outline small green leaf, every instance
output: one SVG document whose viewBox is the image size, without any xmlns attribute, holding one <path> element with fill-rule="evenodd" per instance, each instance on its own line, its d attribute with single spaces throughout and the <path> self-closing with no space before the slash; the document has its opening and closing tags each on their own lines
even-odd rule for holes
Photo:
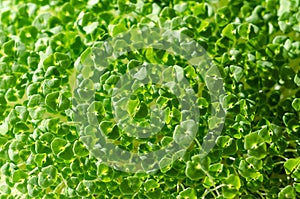
<svg viewBox="0 0 300 199">
<path fill-rule="evenodd" d="M 219 24 L 217 25 L 221 27 L 227 24 L 229 21 L 231 17 L 231 12 L 229 8 L 227 7 L 223 7 L 218 9 L 216 14 L 215 17 L 216 23 Z"/>
<path fill-rule="evenodd" d="M 81 141 L 76 140 L 73 146 L 73 150 L 74 154 L 80 157 L 83 157 L 88 155 L 89 153 L 89 152 L 83 144 L 84 143 L 79 142 Z"/>
<path fill-rule="evenodd" d="M 36 27 L 34 26 L 27 26 L 29 27 L 24 27 L 20 33 L 20 38 L 23 43 L 27 43 L 34 42 L 38 34 L 38 31 Z"/>
<path fill-rule="evenodd" d="M 235 30 L 233 24 L 229 23 L 231 24 L 229 24 L 223 28 L 222 33 L 222 35 L 232 40 L 236 39 L 235 38 Z"/>
<path fill-rule="evenodd" d="M 101 180 L 104 182 L 109 182 L 113 180 L 115 174 L 112 168 L 111 168 L 104 164 L 99 164 L 97 168 L 97 175 L 100 176 Z"/>
<path fill-rule="evenodd" d="M 74 157 L 73 148 L 71 144 L 67 144 L 64 148 L 62 148 L 63 150 L 56 155 L 61 159 L 66 160 L 64 161 L 69 161 L 73 159 Z"/>
<path fill-rule="evenodd" d="M 192 159 L 192 161 L 188 161 L 187 164 L 185 171 L 186 176 L 192 180 L 196 181 L 203 178 L 205 175 L 205 173 L 203 169 L 207 169 L 208 171 L 209 161 L 206 161 L 201 160 L 199 156 L 194 156 Z M 206 158 L 204 159 L 206 160 Z"/>
<path fill-rule="evenodd" d="M 160 186 L 158 182 L 153 179 L 151 179 L 147 180 L 144 184 L 144 188 L 146 192 L 147 192 L 156 188 L 159 188 Z"/>
<path fill-rule="evenodd" d="M 176 197 L 179 198 L 185 198 L 183 199 L 187 198 L 192 199 L 197 199 L 197 196 L 195 190 L 189 187 L 189 188 L 186 189 L 180 192 L 179 195 L 181 197 Z"/>
<path fill-rule="evenodd" d="M 247 135 L 246 134 L 245 140 L 244 147 L 247 151 L 248 150 L 249 155 L 254 156 L 259 159 L 263 158 L 267 155 L 267 151 L 265 142 L 264 142 L 263 138 L 256 133 L 251 133 Z"/>
<path fill-rule="evenodd" d="M 233 65 L 231 65 L 230 68 L 230 70 L 233 74 L 233 76 L 237 83 L 238 82 L 239 82 L 243 76 L 243 69 L 241 67 Z"/>
<path fill-rule="evenodd" d="M 172 10 L 174 9 L 168 7 L 164 7 L 161 12 L 160 15 L 160 17 L 170 19 L 174 18 L 176 15 L 175 10 Z"/>
<path fill-rule="evenodd" d="M 280 6 L 277 12 L 277 14 L 280 18 L 284 13 L 289 13 L 290 11 L 291 2 L 290 1 L 280 0 L 279 6 L 280 4 Z"/>
<path fill-rule="evenodd" d="M 17 94 L 16 90 L 13 88 L 9 88 L 6 92 L 5 97 L 6 101 L 10 102 L 14 102 L 18 100 L 18 98 L 16 94 Z"/>
<path fill-rule="evenodd" d="M 27 187 L 28 195 L 31 197 L 37 197 L 42 191 L 43 190 L 39 187 L 38 182 L 38 177 L 36 176 L 31 176 L 28 181 L 27 183 Z"/>
<path fill-rule="evenodd" d="M 200 15 L 201 16 L 205 15 L 206 11 L 205 4 L 203 3 L 198 3 L 200 4 L 196 4 L 194 7 L 193 5 L 193 14 L 196 16 Z"/>
<path fill-rule="evenodd" d="M 30 96 L 29 95 L 29 100 L 27 104 L 28 107 L 34 107 L 38 106 L 42 103 L 43 99 L 41 95 L 39 94 L 35 94 Z"/>
<path fill-rule="evenodd" d="M 294 187 L 296 191 L 296 192 L 300 193 L 300 183 L 294 183 Z"/>
<path fill-rule="evenodd" d="M 58 129 L 58 127 L 60 120 L 59 118 L 53 118 L 49 119 L 46 119 L 42 121 L 42 126 L 40 127 L 48 131 L 56 134 Z"/>
<path fill-rule="evenodd" d="M 134 117 L 134 116 L 136 113 L 138 109 L 140 102 L 138 98 L 134 98 L 136 99 L 131 99 L 128 103 L 128 113 L 132 116 L 130 117 Z"/>
<path fill-rule="evenodd" d="M 38 153 L 40 154 L 36 154 L 34 157 L 34 162 L 38 165 L 36 166 L 42 167 L 46 161 L 47 156 L 46 153 Z"/>
<path fill-rule="evenodd" d="M 196 126 L 194 121 L 192 120 L 186 120 L 181 123 L 181 125 L 177 125 L 174 132 L 173 137 L 176 143 L 180 144 L 180 145 L 188 147 L 191 143 L 194 138 L 194 134 L 196 131 Z"/>
<path fill-rule="evenodd" d="M 8 185 L 4 184 L 3 184 L 1 185 L 0 186 L 0 192 L 6 194 L 10 195 L 11 193 L 11 189 Z"/>
<path fill-rule="evenodd" d="M 167 158 L 166 157 L 162 158 L 159 162 L 159 166 L 162 173 L 165 173 L 172 168 L 172 158 Z"/>
<path fill-rule="evenodd" d="M 174 10 L 178 12 L 184 12 L 187 8 L 188 4 L 185 2 L 181 2 L 175 5 L 174 6 Z"/>
<path fill-rule="evenodd" d="M 222 125 L 222 118 L 214 116 L 213 116 L 209 118 L 208 121 L 209 129 L 213 129 L 218 128 L 221 123 Z"/>
<path fill-rule="evenodd" d="M 239 188 L 240 190 L 241 184 L 239 176 L 235 175 L 230 175 L 226 180 L 225 182 L 228 187 L 230 188 L 234 188 L 238 190 Z"/>
<path fill-rule="evenodd" d="M 7 55 L 11 56 L 15 56 L 14 55 L 16 51 L 17 50 L 15 46 L 16 44 L 14 40 L 11 40 L 3 44 L 4 53 Z"/>
<path fill-rule="evenodd" d="M 21 170 L 18 170 L 14 172 L 12 176 L 13 181 L 14 183 L 19 182 L 22 180 L 23 180 L 27 179 L 27 175 L 28 176 L 26 172 L 25 174 L 25 172 Z"/>
<path fill-rule="evenodd" d="M 216 144 L 222 148 L 227 147 L 225 146 L 229 145 L 230 139 L 230 137 L 226 135 L 227 136 L 219 136 L 216 141 Z"/>
<path fill-rule="evenodd" d="M 4 135 L 5 134 L 8 132 L 8 126 L 7 122 L 3 122 L 0 126 L 0 134 Z"/>
<path fill-rule="evenodd" d="M 300 98 L 295 98 L 292 103 L 292 107 L 297 111 L 300 111 Z"/>
<path fill-rule="evenodd" d="M 109 31 L 112 37 L 113 37 L 123 32 L 127 31 L 127 27 L 126 29 L 125 25 L 121 24 L 116 24 L 118 25 L 110 25 L 109 28 L 110 31 Z"/>
<path fill-rule="evenodd" d="M 239 172 L 243 177 L 252 179 L 259 178 L 257 177 L 261 174 L 255 170 L 253 165 L 252 164 L 247 162 L 244 160 L 242 160 L 239 165 Z"/>
<path fill-rule="evenodd" d="M 57 110 L 63 111 L 69 108 L 70 108 L 70 101 L 66 95 L 62 93 L 59 95 L 59 96 L 57 108 L 59 109 Z"/>
<path fill-rule="evenodd" d="M 299 72 L 295 75 L 294 80 L 295 84 L 299 87 L 300 87 L 300 72 Z"/>
<path fill-rule="evenodd" d="M 55 92 L 48 94 L 46 97 L 45 102 L 48 107 L 52 110 L 54 111 L 57 110 L 57 106 L 58 102 L 59 92 Z"/>
<path fill-rule="evenodd" d="M 27 97 L 28 96 L 33 95 L 38 93 L 38 89 L 39 89 L 41 84 L 37 82 L 34 82 L 30 84 L 29 85 L 26 90 Z"/>
<path fill-rule="evenodd" d="M 66 140 L 59 138 L 55 138 L 51 143 L 51 148 L 54 154 L 56 155 L 60 152 L 64 150 L 68 142 Z"/>
<path fill-rule="evenodd" d="M 36 17 L 33 22 L 33 26 L 34 26 L 39 30 L 46 29 L 48 25 L 49 19 L 51 16 L 51 14 L 49 13 L 42 13 L 37 16 Z"/>
<path fill-rule="evenodd" d="M 284 164 L 284 167 L 286 172 L 288 175 L 292 173 L 300 164 L 300 158 L 290 158 L 292 159 L 288 159 Z"/>
<path fill-rule="evenodd" d="M 294 188 L 290 185 L 289 185 L 285 187 L 278 193 L 278 198 L 281 199 L 292 199 L 296 198 L 296 193 Z"/>
<path fill-rule="evenodd" d="M 260 171 L 263 167 L 263 161 L 261 160 L 259 160 L 254 157 L 248 157 L 246 160 L 250 167 L 258 171 L 259 169 Z"/>
<path fill-rule="evenodd" d="M 28 108 L 28 110 L 30 117 L 34 120 L 38 120 L 42 119 L 44 114 L 46 111 L 46 109 L 42 107 L 38 107 L 36 108 Z"/>
<path fill-rule="evenodd" d="M 129 1 L 123 0 L 119 0 L 117 1 L 118 9 L 119 9 L 121 13 L 129 13 L 135 10 L 136 8 L 136 6 L 132 3 Z"/>
<path fill-rule="evenodd" d="M 161 198 L 163 193 L 161 189 L 162 188 L 158 188 L 153 190 L 152 190 L 148 192 L 145 193 L 147 194 L 145 194 L 147 198 L 153 198 L 160 199 Z"/>
<path fill-rule="evenodd" d="M 94 22 L 90 24 L 84 27 L 83 26 L 83 30 L 87 33 L 85 34 L 90 34 L 94 32 L 94 30 L 98 27 L 99 23 L 100 22 Z"/>
<path fill-rule="evenodd" d="M 80 181 L 76 188 L 76 192 L 78 196 L 82 197 L 86 197 L 93 193 L 96 187 L 95 186 L 94 182 L 85 180 L 81 182 Z"/>
</svg>

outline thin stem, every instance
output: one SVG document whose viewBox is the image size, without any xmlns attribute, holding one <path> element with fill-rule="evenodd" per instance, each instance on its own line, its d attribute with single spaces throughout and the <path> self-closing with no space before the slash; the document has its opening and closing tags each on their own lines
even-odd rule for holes
<svg viewBox="0 0 300 199">
<path fill-rule="evenodd" d="M 62 181 L 61 182 L 55 189 L 54 192 L 60 194 L 65 187 L 66 187 L 67 183 L 65 179 L 64 178 L 60 172 L 59 174 L 58 174 Z"/>
<path fill-rule="evenodd" d="M 220 196 L 220 192 L 217 190 L 215 190 L 217 194 L 217 196 Z"/>
<path fill-rule="evenodd" d="M 284 164 L 285 162 L 286 161 L 282 161 L 278 162 L 275 162 L 273 165 L 275 166 L 280 164 Z"/>
<path fill-rule="evenodd" d="M 136 192 L 132 197 L 133 198 L 140 192 Z"/>
<path fill-rule="evenodd" d="M 260 192 L 258 191 L 254 192 L 256 193 L 263 199 L 264 198 Z"/>
<path fill-rule="evenodd" d="M 208 190 L 206 188 L 206 190 L 202 196 L 202 199 L 205 199 L 205 196 L 210 193 L 214 191 L 216 191 L 221 188 L 227 185 L 223 184 L 222 184 L 212 189 Z"/>
<path fill-rule="evenodd" d="M 273 156 L 279 157 L 285 160 L 286 161 L 289 159 L 287 158 L 282 155 L 275 155 Z"/>
<path fill-rule="evenodd" d="M 185 191 L 185 188 L 183 184 L 179 183 L 179 184 L 183 191 L 184 189 Z"/>
<path fill-rule="evenodd" d="M 289 152 L 296 153 L 298 152 L 297 149 L 285 149 L 284 153 L 285 152 Z"/>
<path fill-rule="evenodd" d="M 38 171 L 38 167 L 35 168 L 27 174 L 29 174 L 29 176 L 30 176 L 37 171 Z"/>
<path fill-rule="evenodd" d="M 197 139 L 195 138 L 194 140 L 196 144 L 199 148 L 200 149 L 201 149 L 201 145 Z"/>
<path fill-rule="evenodd" d="M 216 198 L 216 194 L 213 192 L 210 193 L 212 194 L 214 198 Z M 217 190 L 216 189 L 216 191 L 217 191 Z"/>
</svg>

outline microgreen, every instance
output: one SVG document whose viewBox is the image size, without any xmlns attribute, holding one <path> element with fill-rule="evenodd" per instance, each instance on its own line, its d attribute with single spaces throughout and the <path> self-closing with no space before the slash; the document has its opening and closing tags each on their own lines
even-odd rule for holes
<svg viewBox="0 0 300 199">
<path fill-rule="evenodd" d="M 197 1 L 169 0 L 156 1 L 132 0 L 69 0 L 2 0 L 0 7 L 0 199 L 27 198 L 177 198 L 243 198 L 287 198 L 296 199 L 300 194 L 300 66 L 300 0 L 258 0 L 254 1 L 232 0 Z"/>
</svg>

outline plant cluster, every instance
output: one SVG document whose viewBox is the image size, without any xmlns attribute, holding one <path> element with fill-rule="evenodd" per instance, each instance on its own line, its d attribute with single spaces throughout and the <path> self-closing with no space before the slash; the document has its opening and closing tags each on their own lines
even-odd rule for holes
<svg viewBox="0 0 300 199">
<path fill-rule="evenodd" d="M 130 0 L 14 0 L 0 1 L 0 199 L 25 198 L 172 198 L 283 198 L 295 199 L 300 193 L 300 89 L 300 2 L 296 0 L 234 0 L 206 1 L 160 0 L 156 1 Z M 166 79 L 181 76 L 186 78 L 196 94 L 200 113 L 198 126 L 186 123 L 187 132 L 197 131 L 195 138 L 179 159 L 176 153 L 159 161 L 160 170 L 147 173 L 130 173 L 111 167 L 92 155 L 80 137 L 96 131 L 92 124 L 78 127 L 78 116 L 86 118 L 89 124 L 96 123 L 107 138 L 122 149 L 142 154 L 157 150 L 168 145 L 174 140 L 184 140 L 185 136 L 176 132 L 184 114 L 178 98 L 166 88 L 149 84 L 135 85 L 135 90 L 125 108 L 130 117 L 123 120 L 146 126 L 152 117 L 148 112 L 153 104 L 163 108 L 165 124 L 157 134 L 145 138 L 135 139 L 129 129 L 122 129 L 113 121 L 114 113 L 110 97 L 122 74 L 128 73 L 144 63 L 176 66 L 176 73 L 169 67 L 158 73 Z M 183 58 L 155 48 L 146 48 L 128 52 L 107 64 L 98 82 L 86 80 L 78 83 L 80 88 L 95 88 L 95 101 L 91 104 L 79 104 L 78 100 L 83 101 L 90 97 L 89 89 L 75 89 L 76 71 L 80 70 L 83 77 L 91 77 L 98 72 L 78 63 L 87 60 L 91 49 L 100 45 L 104 41 L 134 28 L 142 28 L 147 26 L 175 30 L 193 39 L 202 46 L 222 76 L 225 95 L 220 96 L 220 103 L 226 111 L 223 131 L 216 138 L 207 130 L 217 128 L 219 119 L 210 117 L 212 104 L 207 83 L 196 68 L 187 63 Z M 199 154 L 204 137 L 210 137 L 214 145 L 213 149 L 204 157 Z M 130 158 L 123 154 L 114 154 L 113 158 Z M 116 48 L 126 48 L 128 44 L 119 42 Z M 136 78 L 143 79 L 144 71 L 138 71 Z M 119 100 L 114 108 L 121 108 L 125 105 Z M 182 45 L 183 50 L 189 45 Z"/>
</svg>

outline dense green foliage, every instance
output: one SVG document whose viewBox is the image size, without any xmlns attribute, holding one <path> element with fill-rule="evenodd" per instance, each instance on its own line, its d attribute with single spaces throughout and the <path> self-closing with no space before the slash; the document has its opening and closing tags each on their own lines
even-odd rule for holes
<svg viewBox="0 0 300 199">
<path fill-rule="evenodd" d="M 10 0 L 0 2 L 0 72 L 0 198 L 191 198 L 296 198 L 300 193 L 300 36 L 300 0 L 232 0 L 196 1 L 170 0 L 155 1 L 129 0 L 69 0 Z M 131 173 L 112 168 L 91 154 L 80 138 L 81 134 L 92 134 L 95 130 L 92 125 L 79 127 L 77 116 L 88 118 L 88 123 L 98 123 L 102 132 L 122 149 L 142 154 L 157 150 L 170 144 L 173 139 L 177 142 L 187 139 L 176 128 L 182 118 L 180 102 L 168 89 L 147 84 L 138 87 L 128 103 L 127 111 L 132 119 L 124 120 L 130 123 L 136 122 L 142 125 L 152 117 L 148 112 L 153 103 L 164 109 L 165 126 L 155 135 L 141 139 L 134 138 L 135 132 L 118 127 L 114 120 L 113 109 L 109 98 L 121 75 L 130 72 L 142 63 L 176 66 L 177 73 L 186 78 L 196 94 L 200 114 L 198 127 L 186 122 L 186 132 L 199 131 L 180 159 L 177 154 L 170 154 L 159 162 L 159 170 L 146 173 Z M 101 42 L 133 28 L 141 28 L 147 26 L 175 30 L 194 39 L 205 49 L 213 64 L 218 67 L 224 83 L 225 95 L 220 96 L 220 103 L 226 111 L 223 131 L 215 138 L 207 129 L 214 129 L 219 120 L 212 117 L 210 91 L 209 87 L 197 70 L 180 57 L 154 48 L 147 48 L 125 53 L 107 65 L 99 80 L 77 82 L 79 88 L 95 87 L 95 102 L 81 106 L 75 99 L 84 100 L 90 95 L 88 89 L 76 89 L 76 70 L 81 69 L 82 76 L 89 76 L 94 70 L 81 68 L 79 61 L 84 62 L 91 48 L 99 46 Z M 204 137 L 211 137 L 214 147 L 206 157 L 199 154 Z M 109 154 L 120 161 L 130 158 L 123 154 Z M 173 71 L 167 69 L 158 74 L 167 79 Z M 125 49 L 127 44 L 119 42 L 116 47 Z M 143 71 L 139 71 L 137 77 L 143 79 Z M 119 100 L 115 108 L 123 107 Z M 79 114 L 83 108 L 88 111 Z"/>
</svg>

